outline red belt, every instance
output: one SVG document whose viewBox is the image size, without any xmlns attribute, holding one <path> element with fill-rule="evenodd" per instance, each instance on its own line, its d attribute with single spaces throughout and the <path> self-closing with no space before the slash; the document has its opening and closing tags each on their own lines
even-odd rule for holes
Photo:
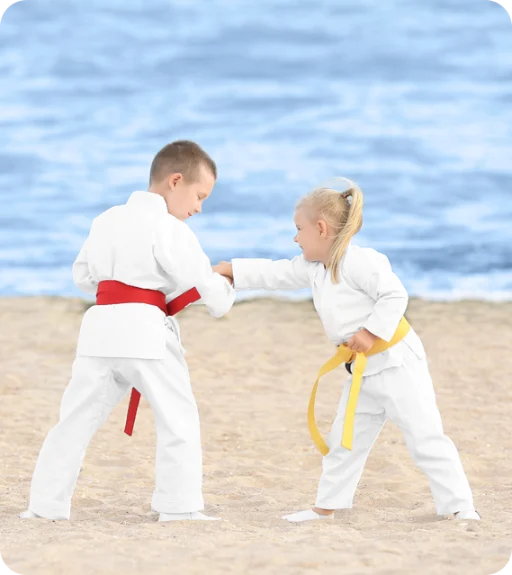
<svg viewBox="0 0 512 575">
<path fill-rule="evenodd" d="M 157 306 L 167 315 L 175 315 L 190 304 L 200 299 L 200 295 L 196 288 L 192 288 L 166 304 L 166 297 L 164 293 L 157 290 L 153 290 L 135 287 L 113 280 L 100 281 L 98 286 L 96 300 L 96 305 L 108 305 L 126 303 L 144 303 Z M 140 392 L 133 388 L 130 400 L 125 428 L 124 432 L 131 437 L 135 420 L 140 400 Z"/>
</svg>

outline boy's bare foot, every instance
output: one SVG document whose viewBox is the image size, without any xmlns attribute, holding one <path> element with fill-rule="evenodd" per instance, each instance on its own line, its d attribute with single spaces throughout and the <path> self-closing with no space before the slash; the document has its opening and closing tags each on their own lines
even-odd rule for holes
<svg viewBox="0 0 512 575">
<path fill-rule="evenodd" d="M 60 520 L 65 520 L 67 519 L 63 517 L 51 518 L 46 518 L 35 513 L 28 509 L 28 510 L 20 514 L 19 513 L 19 518 L 24 519 L 49 519 L 53 521 Z"/>
<path fill-rule="evenodd" d="M 454 515 L 455 519 L 458 520 L 481 520 L 481 518 L 478 513 L 474 510 L 470 510 L 472 511 L 456 512 Z"/>
<path fill-rule="evenodd" d="M 219 518 L 208 516 L 200 512 L 196 511 L 197 512 L 175 513 L 171 514 L 161 513 L 160 514 L 158 522 L 176 521 L 181 520 L 207 520 L 212 521 L 221 520 Z"/>
</svg>

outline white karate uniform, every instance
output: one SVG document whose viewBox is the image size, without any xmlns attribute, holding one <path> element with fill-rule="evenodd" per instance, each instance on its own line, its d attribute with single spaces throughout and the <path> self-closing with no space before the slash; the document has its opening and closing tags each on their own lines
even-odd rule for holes
<svg viewBox="0 0 512 575">
<path fill-rule="evenodd" d="M 471 490 L 455 446 L 444 433 L 424 348 L 420 339 L 412 328 L 404 339 L 384 352 L 368 357 L 356 410 L 352 451 L 341 446 L 345 410 L 351 386 L 351 377 L 345 385 L 337 415 L 328 438 L 329 452 L 323 459 L 323 472 L 319 484 L 316 506 L 325 509 L 352 508 L 354 495 L 369 453 L 387 418 L 397 424 L 404 435 L 407 446 L 415 463 L 428 476 L 438 515 L 474 510 Z M 339 284 L 333 284 L 330 273 L 321 262 L 307 262 L 302 255 L 289 260 L 232 259 L 235 289 L 265 289 L 276 290 L 312 288 L 314 304 L 330 341 L 338 346 L 348 341 L 354 333 L 364 328 L 386 341 L 390 341 L 407 307 L 408 295 L 400 280 L 393 272 L 386 256 L 370 248 L 363 248 L 350 244 L 341 262 Z"/>
<path fill-rule="evenodd" d="M 80 468 L 80 462 L 94 434 L 133 386 L 146 398 L 154 412 L 157 440 L 154 491 L 151 504 L 152 510 L 162 513 L 176 513 L 198 511 L 204 508 L 202 492 L 202 460 L 199 418 L 181 343 L 178 322 L 154 305 L 138 303 L 113 304 L 89 307 L 83 318 L 70 382 L 63 395 L 59 422 L 48 433 L 39 455 L 31 483 L 29 510 L 49 519 L 70 518 L 71 502 Z M 236 293 L 227 280 L 214 272 L 195 235 L 186 224 L 169 214 L 163 197 L 153 193 L 138 191 L 132 194 L 126 204 L 111 208 L 94 219 L 90 233 L 73 266 L 73 276 L 76 286 L 94 296 L 101 280 L 116 280 L 132 286 L 165 292 L 167 302 L 195 286 L 211 315 L 219 317 L 230 311 Z"/>
</svg>

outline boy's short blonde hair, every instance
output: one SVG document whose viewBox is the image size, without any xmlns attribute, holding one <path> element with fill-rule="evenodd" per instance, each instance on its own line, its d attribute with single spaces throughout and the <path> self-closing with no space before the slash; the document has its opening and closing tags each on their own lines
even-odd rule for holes
<svg viewBox="0 0 512 575">
<path fill-rule="evenodd" d="M 212 173 L 215 179 L 217 178 L 217 171 L 216 164 L 208 154 L 197 144 L 191 141 L 185 140 L 178 140 L 167 145 L 158 152 L 153 160 L 150 171 L 150 185 L 159 183 L 171 174 L 176 173 L 181 173 L 187 182 L 194 182 L 198 180 L 200 167 L 203 165 Z"/>
</svg>

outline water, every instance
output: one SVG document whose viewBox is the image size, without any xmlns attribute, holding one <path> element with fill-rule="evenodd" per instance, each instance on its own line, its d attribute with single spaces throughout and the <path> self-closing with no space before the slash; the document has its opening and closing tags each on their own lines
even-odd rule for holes
<svg viewBox="0 0 512 575">
<path fill-rule="evenodd" d="M 176 138 L 196 139 L 217 161 L 220 179 L 202 214 L 188 220 L 213 262 L 234 257 L 290 257 L 297 254 L 292 216 L 295 202 L 314 185 L 338 174 L 357 180 L 365 193 L 365 224 L 356 241 L 385 252 L 411 295 L 434 298 L 512 299 L 512 24 L 503 7 L 485 0 L 391 0 L 381 3 L 368 0 L 324 0 L 239 2 L 218 0 L 207 2 L 120 0 L 24 0 L 7 9 L 0 28 L 0 295 L 52 294 L 80 295 L 72 283 L 71 266 L 94 216 L 112 205 L 125 202 L 132 191 L 146 188 L 150 162 L 158 149 Z"/>
</svg>

